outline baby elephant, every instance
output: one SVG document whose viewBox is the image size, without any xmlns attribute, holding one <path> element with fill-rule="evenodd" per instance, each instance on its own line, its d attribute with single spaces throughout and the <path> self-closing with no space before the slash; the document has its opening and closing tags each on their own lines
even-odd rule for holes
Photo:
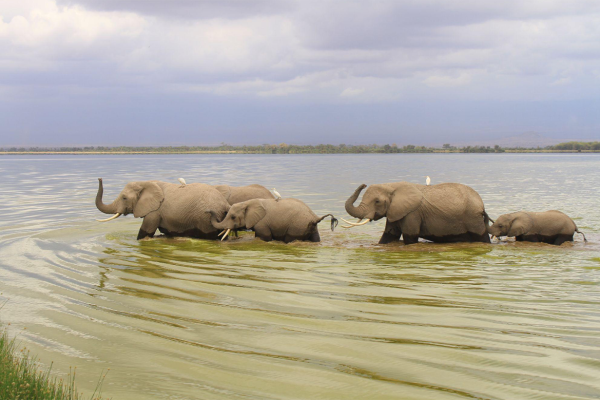
<svg viewBox="0 0 600 400">
<path fill-rule="evenodd" d="M 297 240 L 302 240 L 316 242 L 320 242 L 320 236 L 316 225 L 326 217 L 331 215 L 331 230 L 337 225 L 337 220 L 331 213 L 319 218 L 306 204 L 299 200 L 290 198 L 281 200 L 269 199 L 254 199 L 232 205 L 224 219 L 219 222 L 217 218 L 218 214 L 212 211 L 207 211 L 211 216 L 211 224 L 218 229 L 223 229 L 223 240 L 230 230 L 249 229 L 255 230 L 255 236 L 266 241 L 276 240 L 288 243 Z"/>
<path fill-rule="evenodd" d="M 488 228 L 490 234 L 497 237 L 504 236 L 515 237 L 517 241 L 541 242 L 550 244 L 559 245 L 567 241 L 573 241 L 574 232 L 581 233 L 586 241 L 585 235 L 579 231 L 573 220 L 565 214 L 559 211 L 553 210 L 544 212 L 517 212 L 503 215 L 498 218 L 493 225 Z"/>
</svg>

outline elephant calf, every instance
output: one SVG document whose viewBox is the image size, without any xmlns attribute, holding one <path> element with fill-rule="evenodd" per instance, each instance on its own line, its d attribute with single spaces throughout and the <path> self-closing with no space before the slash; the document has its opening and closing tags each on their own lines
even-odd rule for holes
<svg viewBox="0 0 600 400">
<path fill-rule="evenodd" d="M 490 234 L 497 237 L 504 236 L 514 237 L 518 241 L 541 242 L 550 244 L 559 245 L 567 241 L 573 241 L 574 232 L 581 233 L 586 241 L 585 235 L 579 231 L 573 220 L 565 214 L 556 210 L 542 212 L 517 212 L 503 215 L 498 218 L 493 225 L 488 228 Z"/>
<path fill-rule="evenodd" d="M 320 236 L 317 227 L 318 223 L 328 216 L 331 216 L 331 230 L 337 225 L 337 219 L 330 213 L 319 218 L 303 201 L 289 198 L 280 200 L 268 199 L 255 199 L 235 204 L 231 207 L 223 220 L 219 221 L 217 212 L 210 210 L 211 222 L 214 227 L 223 230 L 223 238 L 227 237 L 229 230 L 250 229 L 254 231 L 256 237 L 266 241 L 277 240 L 287 243 L 297 240 L 302 240 L 316 242 L 320 242 Z"/>
</svg>

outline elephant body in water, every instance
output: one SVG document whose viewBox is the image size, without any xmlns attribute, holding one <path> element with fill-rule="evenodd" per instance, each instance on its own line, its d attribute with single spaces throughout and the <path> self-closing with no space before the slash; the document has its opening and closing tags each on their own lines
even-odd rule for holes
<svg viewBox="0 0 600 400">
<path fill-rule="evenodd" d="M 252 184 L 246 186 L 238 187 L 226 185 L 215 185 L 214 187 L 223 195 L 230 205 L 254 199 L 275 199 L 274 195 L 269 190 L 263 186 L 258 184 Z"/>
<path fill-rule="evenodd" d="M 218 218 L 224 218 L 230 206 L 221 193 L 210 185 L 195 183 L 182 186 L 158 181 L 129 182 L 115 200 L 110 204 L 102 204 L 103 190 L 102 179 L 99 179 L 99 186 L 96 198 L 96 206 L 101 212 L 115 215 L 105 221 L 116 218 L 121 215 L 133 214 L 137 218 L 143 218 L 143 222 L 137 237 L 138 240 L 148 237 L 153 237 L 158 228 L 161 233 L 171 236 L 182 236 L 206 239 L 218 239 L 218 230 L 212 226 L 207 210 L 212 210 Z"/>
<path fill-rule="evenodd" d="M 366 185 L 359 186 L 354 193 L 346 202 L 346 210 L 351 216 L 369 221 L 387 217 L 385 229 L 379 243 L 383 244 L 399 240 L 401 235 L 405 244 L 415 243 L 421 238 L 437 242 L 491 242 L 487 230 L 490 219 L 485 211 L 483 201 L 477 192 L 468 186 L 456 183 L 444 183 L 430 186 L 404 182 L 382 184 L 375 184 L 368 187 L 359 206 L 353 205 Z M 351 223 L 350 227 L 357 224 Z"/>
<path fill-rule="evenodd" d="M 574 221 L 564 213 L 556 210 L 542 212 L 518 212 L 501 215 L 488 230 L 491 235 L 499 237 L 504 236 L 515 237 L 516 241 L 542 242 L 550 244 L 559 245 L 567 241 L 573 241 L 573 237 L 575 232 L 581 233 L 585 240 L 585 235 L 579 231 Z"/>
<path fill-rule="evenodd" d="M 333 231 L 334 225 L 337 221 L 330 213 L 319 218 L 305 203 L 296 199 L 288 198 L 279 200 L 267 199 L 255 199 L 235 204 L 230 209 L 224 219 L 220 220 L 217 214 L 211 210 L 211 221 L 214 227 L 224 231 L 224 239 L 227 235 L 229 230 L 248 229 L 254 230 L 256 237 L 266 241 L 276 240 L 288 243 L 295 240 L 303 240 L 315 242 L 320 242 L 320 236 L 316 225 L 329 215 L 332 219 L 331 226 Z"/>
</svg>

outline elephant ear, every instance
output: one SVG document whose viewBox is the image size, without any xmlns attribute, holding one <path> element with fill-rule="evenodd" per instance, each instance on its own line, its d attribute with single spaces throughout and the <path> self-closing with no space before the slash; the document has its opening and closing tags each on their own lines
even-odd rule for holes
<svg viewBox="0 0 600 400">
<path fill-rule="evenodd" d="M 231 195 L 231 187 L 227 185 L 217 185 L 213 187 L 218 190 L 224 197 L 227 201 L 228 200 Z"/>
<path fill-rule="evenodd" d="M 156 211 L 160 206 L 164 198 L 163 190 L 154 182 L 137 182 L 137 187 L 139 187 L 138 198 L 137 202 L 134 207 L 134 217 L 138 218 L 140 217 L 144 217 L 151 212 Z"/>
<path fill-rule="evenodd" d="M 405 183 L 395 189 L 391 194 L 391 201 L 386 216 L 389 222 L 394 222 L 403 218 L 407 215 L 415 210 L 420 206 L 423 199 L 423 193 L 412 184 L 408 183 Z"/>
<path fill-rule="evenodd" d="M 249 229 L 253 228 L 258 222 L 264 218 L 266 214 L 266 210 L 264 206 L 259 202 L 252 202 L 246 207 L 245 218 L 246 228 Z"/>
<path fill-rule="evenodd" d="M 533 219 L 526 213 L 522 212 L 515 215 L 515 217 L 508 232 L 506 236 L 513 237 L 519 236 L 525 234 L 529 232 L 533 226 Z"/>
</svg>

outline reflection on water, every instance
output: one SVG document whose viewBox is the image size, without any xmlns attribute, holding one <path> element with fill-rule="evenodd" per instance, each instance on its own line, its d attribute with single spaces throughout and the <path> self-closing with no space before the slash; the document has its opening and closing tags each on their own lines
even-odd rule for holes
<svg viewBox="0 0 600 400">
<path fill-rule="evenodd" d="M 102 369 L 111 368 L 104 390 L 115 399 L 470 399 L 600 399 L 600 211 L 597 207 L 600 161 L 596 155 L 454 155 L 208 156 L 0 157 L 0 299 L 9 299 L 0 316 L 47 363 L 54 360 L 60 374 L 78 365 L 79 387 L 91 393 Z M 359 184 L 402 180 L 423 181 L 428 174 L 435 183 L 451 181 L 468 184 L 480 193 L 492 218 L 509 211 L 559 209 L 572 216 L 591 243 L 576 241 L 558 247 L 535 243 L 376 245 L 384 225 L 381 221 L 347 231 L 331 232 L 325 224 L 320 225 L 322 243 L 268 243 L 253 239 L 249 233 L 227 243 L 161 237 L 139 242 L 135 240 L 141 221 L 128 217 L 102 224 L 93 221 L 99 214 L 93 205 L 98 176 L 104 178 L 107 199 L 116 195 L 129 180 L 157 179 L 174 182 L 181 176 L 189 182 L 243 184 L 257 182 L 276 189 L 285 197 L 300 197 L 319 215 L 330 212 L 344 217 L 343 202 Z"/>
</svg>

